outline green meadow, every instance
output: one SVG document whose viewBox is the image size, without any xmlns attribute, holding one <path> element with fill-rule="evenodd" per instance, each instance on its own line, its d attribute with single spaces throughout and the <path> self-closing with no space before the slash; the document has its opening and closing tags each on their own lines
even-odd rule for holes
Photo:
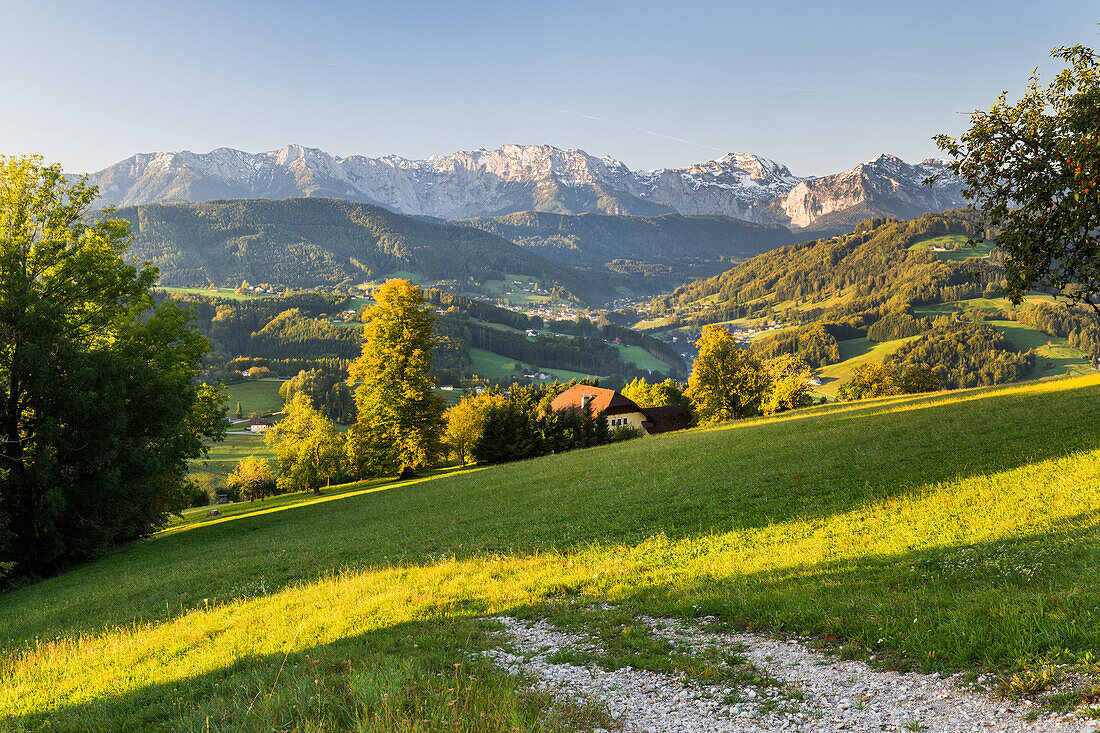
<svg viewBox="0 0 1100 733">
<path fill-rule="evenodd" d="M 225 287 L 219 288 L 215 291 L 207 287 L 188 287 L 166 286 L 158 286 L 154 289 L 171 294 L 175 293 L 199 295 L 216 298 L 232 300 L 246 300 L 263 297 L 277 297 L 269 294 L 245 295 L 239 294 L 232 288 Z"/>
<path fill-rule="evenodd" d="M 248 417 L 277 413 L 282 411 L 284 404 L 279 392 L 284 380 L 268 379 L 262 380 L 248 380 L 227 385 L 223 388 L 228 396 L 227 404 L 231 418 L 235 413 L 237 403 L 240 402 L 243 416 Z"/>
<path fill-rule="evenodd" d="M 265 444 L 263 436 L 245 432 L 248 428 L 234 427 L 224 440 L 211 445 L 209 454 L 205 459 L 192 461 L 190 471 L 192 477 L 200 479 L 205 477 L 217 486 L 224 486 L 226 479 L 233 471 L 240 460 L 249 456 L 254 456 L 274 461 L 275 454 L 274 449 Z"/>
<path fill-rule="evenodd" d="M 883 361 L 901 346 L 916 337 L 910 337 L 880 343 L 872 342 L 864 338 L 849 339 L 838 342 L 841 358 L 840 362 L 822 367 L 817 373 L 824 383 L 815 389 L 820 394 L 834 397 L 841 386 L 852 378 L 855 368 L 863 364 Z"/>
<path fill-rule="evenodd" d="M 632 364 L 641 369 L 650 369 L 661 375 L 667 375 L 671 370 L 670 366 L 662 360 L 652 355 L 641 346 L 633 345 L 617 344 L 623 362 Z"/>
<path fill-rule="evenodd" d="M 988 258 L 995 248 L 993 244 L 985 242 L 971 246 L 967 245 L 968 236 L 957 234 L 949 234 L 922 240 L 912 245 L 909 249 L 929 249 L 937 247 L 945 248 L 946 251 L 935 252 L 937 258 L 946 261 L 961 262 L 971 258 L 977 258 L 981 259 Z"/>
<path fill-rule="evenodd" d="M 501 355 L 478 348 L 470 348 L 474 373 L 486 379 L 504 378 L 522 376 L 522 372 L 530 369 L 532 365 L 517 361 Z M 592 375 L 561 369 L 553 369 L 540 367 L 540 371 L 550 374 L 559 381 L 565 382 L 575 379 L 583 379 Z"/>
<path fill-rule="evenodd" d="M 995 320 L 989 322 L 1004 334 L 1020 350 L 1036 350 L 1036 363 L 1032 378 L 1040 378 L 1050 376 L 1069 376 L 1090 374 L 1096 371 L 1091 364 L 1086 354 L 1079 349 L 1070 345 L 1066 338 L 1050 336 L 1016 321 Z"/>
<path fill-rule="evenodd" d="M 570 709 L 491 668 L 477 652 L 495 644 L 493 614 L 544 616 L 564 622 L 604 602 L 615 606 L 607 614 L 687 617 L 713 615 L 732 627 L 828 639 L 844 653 L 902 669 L 990 674 L 1010 682 L 1069 667 L 1097 679 L 1100 644 L 1100 374 L 987 389 L 836 404 L 483 469 L 451 470 L 408 481 L 378 480 L 233 507 L 222 519 L 194 511 L 153 537 L 57 577 L 0 595 L 0 729 L 59 731 L 273 731 L 568 730 L 597 720 L 599 711 Z"/>
</svg>

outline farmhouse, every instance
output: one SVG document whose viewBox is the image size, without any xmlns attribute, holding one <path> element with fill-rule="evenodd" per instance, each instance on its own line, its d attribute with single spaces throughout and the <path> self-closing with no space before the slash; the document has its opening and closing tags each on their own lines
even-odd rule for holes
<svg viewBox="0 0 1100 733">
<path fill-rule="evenodd" d="M 619 427 L 632 427 L 651 435 L 686 428 L 690 422 L 690 415 L 686 409 L 678 404 L 654 408 L 641 408 L 635 403 L 616 391 L 587 385 L 574 385 L 558 396 L 551 404 L 551 409 L 555 411 L 590 409 L 594 415 L 603 413 L 611 429 Z"/>
<path fill-rule="evenodd" d="M 251 432 L 259 434 L 265 433 L 267 431 L 271 424 L 269 420 L 265 418 L 252 418 L 250 421 L 249 428 Z"/>
</svg>

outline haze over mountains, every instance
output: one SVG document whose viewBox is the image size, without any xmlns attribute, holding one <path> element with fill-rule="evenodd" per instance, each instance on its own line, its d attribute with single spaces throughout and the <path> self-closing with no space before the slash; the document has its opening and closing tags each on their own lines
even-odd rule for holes
<svg viewBox="0 0 1100 733">
<path fill-rule="evenodd" d="M 158 202 L 193 202 L 237 198 L 329 197 L 380 205 L 401 213 L 450 219 L 499 216 L 525 211 L 565 214 L 593 213 L 650 216 L 672 213 L 688 215 L 721 215 L 758 223 L 772 223 L 800 229 L 839 231 L 871 215 L 907 217 L 962 206 L 961 180 L 946 171 L 945 162 L 929 159 L 913 165 L 887 154 L 838 174 L 813 178 L 796 177 L 785 165 L 747 153 L 730 153 L 720 158 L 679 168 L 637 171 L 610 157 L 595 157 L 581 150 L 564 150 L 546 145 L 530 146 L 506 145 L 494 150 L 462 151 L 415 161 L 391 155 L 375 158 L 361 156 L 335 157 L 319 149 L 290 145 L 278 150 L 253 154 L 223 147 L 202 155 L 186 151 L 138 154 L 90 175 L 106 203 L 124 206 Z M 933 174 L 943 174 L 931 188 L 922 182 Z"/>
</svg>

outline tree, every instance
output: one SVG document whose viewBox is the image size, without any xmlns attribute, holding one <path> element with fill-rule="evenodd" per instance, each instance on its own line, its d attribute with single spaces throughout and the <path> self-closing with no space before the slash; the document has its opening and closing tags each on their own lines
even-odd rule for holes
<svg viewBox="0 0 1100 733">
<path fill-rule="evenodd" d="M 997 246 L 1004 251 L 1008 295 L 1017 304 L 1029 289 L 1043 289 L 1066 297 L 1072 302 L 1091 304 L 1095 310 L 1100 288 L 1100 186 L 1100 58 L 1089 48 L 1078 46 L 1056 48 L 1051 56 L 1070 64 L 1047 87 L 1040 87 L 1038 73 L 1033 72 L 1024 96 L 1011 105 L 1003 92 L 989 111 L 975 111 L 970 117 L 970 128 L 958 141 L 944 134 L 934 138 L 939 147 L 955 158 L 951 169 L 964 179 L 964 193 L 985 216 L 996 237 Z M 983 241 L 978 237 L 971 237 L 971 244 Z"/>
<path fill-rule="evenodd" d="M 506 398 L 499 393 L 487 392 L 482 394 L 465 397 L 456 405 L 447 410 L 445 440 L 454 458 L 461 461 L 464 465 L 468 462 L 474 460 L 474 447 L 482 437 L 492 407 L 504 404 Z"/>
<path fill-rule="evenodd" d="M 904 393 L 901 384 L 901 375 L 896 365 L 877 362 L 871 362 L 856 366 L 853 370 L 853 378 L 841 386 L 838 391 L 837 396 L 844 400 L 856 400 L 877 397 L 898 395 Z"/>
<path fill-rule="evenodd" d="M 234 490 L 241 496 L 247 496 L 249 501 L 253 501 L 258 497 L 262 501 L 268 494 L 274 494 L 277 487 L 276 478 L 268 462 L 263 459 L 259 459 L 254 456 L 249 456 L 239 461 L 234 471 L 227 478 L 227 488 Z"/>
<path fill-rule="evenodd" d="M 807 364 L 799 357 L 791 355 L 784 355 L 767 362 L 765 366 L 771 377 L 772 385 L 761 407 L 762 412 L 768 415 L 809 406 L 813 403 L 808 384 L 812 374 Z"/>
<path fill-rule="evenodd" d="M 853 370 L 853 378 L 839 388 L 837 395 L 842 400 L 856 400 L 877 397 L 938 391 L 944 388 L 944 367 L 933 368 L 923 364 L 899 364 L 891 361 L 883 363 L 873 362 L 860 365 Z"/>
<path fill-rule="evenodd" d="M 434 346 L 433 325 L 435 317 L 418 288 L 401 279 L 390 279 L 373 293 L 377 304 L 367 311 L 362 354 L 349 368 L 349 383 L 358 384 L 355 395 L 358 417 L 348 434 L 348 450 L 353 467 L 358 475 L 385 475 L 417 470 L 431 465 L 440 453 L 445 401 L 432 392 L 433 381 L 429 374 Z"/>
<path fill-rule="evenodd" d="M 320 487 L 329 485 L 344 473 L 343 463 L 345 452 L 344 437 L 337 432 L 333 423 L 314 409 L 307 395 L 299 391 L 287 404 L 284 411 L 284 419 L 267 430 L 264 441 L 275 447 L 279 473 L 277 480 L 278 488 L 283 491 L 300 491 L 310 489 L 320 494 Z"/>
<path fill-rule="evenodd" d="M 900 376 L 900 384 L 902 391 L 908 394 L 913 394 L 938 391 L 943 390 L 945 381 L 944 369 L 931 367 L 923 364 L 909 364 L 902 368 Z"/>
<path fill-rule="evenodd" d="M 330 419 L 340 423 L 347 424 L 351 422 L 355 411 L 352 390 L 348 384 L 332 372 L 318 369 L 301 370 L 296 376 L 280 385 L 279 393 L 287 403 L 298 392 L 304 392 L 309 398 L 314 408 Z"/>
<path fill-rule="evenodd" d="M 759 359 L 739 347 L 733 335 L 725 328 L 713 324 L 704 326 L 697 342 L 698 354 L 686 393 L 693 403 L 695 412 L 701 424 L 711 424 L 745 417 L 756 413 L 767 394 L 771 380 Z"/>
<path fill-rule="evenodd" d="M 681 405 L 690 409 L 690 400 L 684 396 L 682 384 L 670 378 L 658 383 L 650 385 L 645 379 L 638 377 L 625 385 L 620 393 L 641 407 L 660 407 L 670 405 Z"/>
<path fill-rule="evenodd" d="M 111 546 L 148 535 L 188 502 L 187 462 L 206 453 L 202 438 L 221 439 L 226 427 L 224 396 L 196 380 L 209 342 L 194 330 L 188 313 L 170 302 L 155 306 L 149 290 L 156 280 L 156 269 L 127 264 L 123 256 L 130 238 L 128 222 L 91 216 L 90 209 L 99 192 L 83 180 L 68 182 L 58 165 L 44 167 L 40 157 L 0 158 L 0 564 L 15 563 L 16 573 L 43 575 L 98 555 Z"/>
<path fill-rule="evenodd" d="M 236 405 L 235 418 L 239 420 L 243 419 L 243 415 L 242 406 L 239 400 Z"/>
</svg>

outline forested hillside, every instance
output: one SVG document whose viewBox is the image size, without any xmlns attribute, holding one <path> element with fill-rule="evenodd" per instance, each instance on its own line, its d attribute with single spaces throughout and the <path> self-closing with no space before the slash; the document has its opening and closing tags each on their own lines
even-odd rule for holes
<svg viewBox="0 0 1100 733">
<path fill-rule="evenodd" d="M 803 322 L 814 320 L 826 310 L 836 314 L 851 314 L 888 306 L 894 310 L 930 302 L 943 302 L 981 293 L 984 287 L 1000 277 L 999 270 L 977 263 L 944 262 L 926 248 L 910 249 L 919 240 L 942 234 L 970 234 L 980 227 L 975 214 L 961 210 L 939 214 L 931 214 L 906 222 L 876 218 L 860 225 L 850 234 L 786 246 L 761 255 L 715 277 L 681 286 L 660 305 L 681 313 L 693 323 L 717 322 L 770 312 L 776 306 L 806 307 L 790 316 Z"/>
<path fill-rule="evenodd" d="M 625 285 L 637 291 L 652 292 L 670 289 L 692 279 L 709 276 L 725 270 L 733 263 L 797 240 L 796 236 L 780 225 L 755 224 L 719 215 L 689 216 L 670 214 L 655 216 L 615 216 L 599 214 L 566 215 L 537 212 L 522 212 L 499 217 L 459 220 L 455 222 L 494 233 L 561 265 L 582 269 L 614 285 Z"/>
<path fill-rule="evenodd" d="M 215 201 L 198 204 L 153 204 L 119 209 L 114 216 L 131 221 L 134 236 L 130 254 L 159 267 L 163 284 L 237 286 L 243 281 L 273 283 L 292 288 L 353 286 L 398 272 L 414 272 L 429 280 L 449 280 L 468 288 L 487 280 L 504 280 L 508 274 L 532 277 L 586 302 L 600 303 L 615 294 L 592 278 L 552 263 L 493 234 L 479 229 L 397 214 L 379 207 L 339 200 L 302 198 L 278 201 L 262 200 Z"/>
<path fill-rule="evenodd" d="M 625 379 L 649 375 L 649 371 L 630 360 L 628 348 L 650 356 L 663 374 L 682 375 L 688 368 L 675 349 L 663 341 L 606 320 L 548 321 L 440 290 L 427 290 L 426 296 L 440 314 L 434 328 L 439 341 L 433 356 L 433 372 L 442 384 L 460 384 L 476 378 L 510 381 L 523 378 L 522 370 L 508 374 L 490 373 L 473 362 L 473 348 L 514 365 Z M 278 297 L 261 297 L 240 300 L 195 293 L 174 293 L 171 297 L 192 307 L 198 327 L 212 341 L 211 377 L 218 379 L 240 379 L 240 372 L 254 367 L 268 370 L 272 376 L 290 377 L 302 370 L 316 369 L 346 377 L 348 362 L 360 354 L 362 342 L 362 324 L 351 315 L 356 300 L 345 296 L 315 293 L 293 293 Z"/>
<path fill-rule="evenodd" d="M 970 249 L 965 243 L 968 236 L 985 234 L 975 212 L 958 210 L 905 221 L 875 218 L 859 225 L 853 232 L 780 248 L 757 256 L 720 275 L 691 283 L 656 301 L 649 315 L 665 330 L 663 335 L 692 334 L 705 323 L 722 323 L 738 333 L 745 346 L 763 358 L 793 354 L 818 371 L 823 393 L 832 395 L 844 380 L 901 380 L 903 374 L 920 374 L 919 389 L 956 388 L 1008 382 L 1031 377 L 1083 372 L 1100 357 L 1100 321 L 1089 311 L 1053 303 L 1048 297 L 1033 294 L 1017 307 L 1001 296 L 1005 285 L 1001 253 L 991 245 Z M 876 395 L 874 386 L 848 394 Z M 868 364 L 882 363 L 886 370 L 874 371 Z"/>
</svg>

